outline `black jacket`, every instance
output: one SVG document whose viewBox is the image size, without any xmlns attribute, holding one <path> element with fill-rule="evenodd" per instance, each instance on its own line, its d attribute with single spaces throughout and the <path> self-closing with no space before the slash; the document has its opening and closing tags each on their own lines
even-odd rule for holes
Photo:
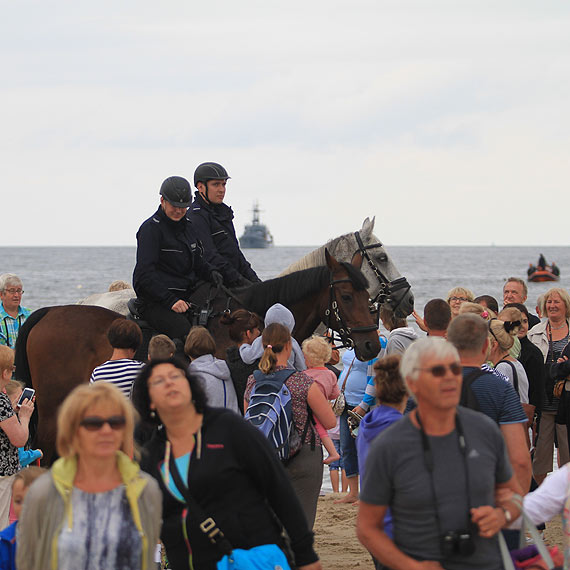
<svg viewBox="0 0 570 570">
<path fill-rule="evenodd" d="M 529 383 L 529 403 L 536 406 L 538 412 L 542 409 L 545 386 L 545 372 L 544 359 L 541 350 L 535 346 L 526 336 L 520 339 L 521 347 L 521 353 L 518 359 L 524 367 Z"/>
<path fill-rule="evenodd" d="M 188 213 L 198 237 L 204 248 L 205 259 L 217 270 L 222 274 L 227 284 L 234 284 L 239 282 L 241 276 L 253 282 L 260 280 L 240 250 L 233 223 L 234 214 L 231 208 L 225 204 L 208 204 L 198 191 Z"/>
<path fill-rule="evenodd" d="M 212 267 L 203 259 L 201 247 L 188 216 L 177 222 L 167 217 L 160 206 L 156 213 L 143 223 L 137 233 L 137 258 L 133 276 L 133 285 L 138 297 L 142 300 L 157 302 L 169 309 L 180 299 L 187 299 L 198 279 L 211 280 Z"/>
<path fill-rule="evenodd" d="M 189 490 L 206 515 L 212 517 L 234 548 L 248 549 L 262 544 L 281 543 L 281 523 L 288 533 L 297 566 L 315 562 L 318 558 L 313 549 L 313 534 L 308 527 L 303 511 L 285 471 L 265 437 L 255 428 L 234 412 L 217 408 L 206 408 L 201 429 L 201 447 L 193 449 L 188 472 Z M 186 505 L 177 500 L 166 487 L 159 467 L 164 460 L 166 443 L 164 430 L 156 430 L 152 439 L 143 448 L 141 467 L 158 481 L 163 495 L 163 522 L 161 538 L 165 546 L 170 565 L 177 570 L 189 569 L 188 550 L 184 539 L 182 524 L 186 524 L 194 568 L 202 570 L 215 570 L 217 561 L 223 556 L 197 526 L 199 522 L 191 512 L 185 517 L 184 513 Z"/>
<path fill-rule="evenodd" d="M 244 363 L 239 353 L 239 348 L 236 346 L 230 346 L 226 351 L 226 363 L 230 371 L 231 378 L 236 392 L 239 408 L 242 414 L 244 413 L 244 395 L 249 377 L 254 371 L 258 369 L 259 359 L 256 359 L 253 363 L 249 364 Z"/>
</svg>

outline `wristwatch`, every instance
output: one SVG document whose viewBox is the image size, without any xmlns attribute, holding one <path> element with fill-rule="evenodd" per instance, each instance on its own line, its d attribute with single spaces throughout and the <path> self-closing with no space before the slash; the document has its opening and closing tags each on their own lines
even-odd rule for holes
<svg viewBox="0 0 570 570">
<path fill-rule="evenodd" d="M 501 507 L 502 510 L 504 514 L 505 518 L 507 524 L 511 523 L 512 519 L 512 516 L 509 510 L 503 507 Z"/>
</svg>

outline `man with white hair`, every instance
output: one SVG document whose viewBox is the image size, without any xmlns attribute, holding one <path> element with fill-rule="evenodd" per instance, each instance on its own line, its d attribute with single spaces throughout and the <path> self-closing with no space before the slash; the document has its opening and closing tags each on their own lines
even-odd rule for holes
<svg viewBox="0 0 570 570">
<path fill-rule="evenodd" d="M 32 312 L 28 309 L 21 306 L 23 292 L 24 294 L 22 281 L 17 275 L 7 273 L 0 276 L 0 345 L 8 346 L 13 349 L 21 326 Z"/>
<path fill-rule="evenodd" d="M 450 343 L 440 338 L 427 337 L 414 342 L 404 353 L 400 369 L 410 392 L 417 402 L 417 408 L 380 434 L 371 445 L 362 484 L 357 525 L 358 538 L 376 559 L 376 569 L 409 570 L 464 570 L 479 568 L 498 570 L 503 568 L 497 534 L 517 512 L 514 506 L 494 508 L 494 492 L 500 488 L 517 489 L 503 439 L 495 422 L 480 413 L 458 406 L 461 394 L 462 370 L 457 351 Z M 383 532 L 383 521 L 388 507 L 392 513 L 394 528 L 394 541 Z"/>
</svg>

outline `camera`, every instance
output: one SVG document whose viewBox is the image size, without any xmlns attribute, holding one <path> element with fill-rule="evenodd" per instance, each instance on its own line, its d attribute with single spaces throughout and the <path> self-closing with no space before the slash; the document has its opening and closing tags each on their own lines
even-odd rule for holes
<svg viewBox="0 0 570 570">
<path fill-rule="evenodd" d="M 449 531 L 441 536 L 440 541 L 441 550 L 444 557 L 449 557 L 454 555 L 469 556 L 475 552 L 475 543 L 471 529 L 460 529 L 462 530 Z"/>
</svg>

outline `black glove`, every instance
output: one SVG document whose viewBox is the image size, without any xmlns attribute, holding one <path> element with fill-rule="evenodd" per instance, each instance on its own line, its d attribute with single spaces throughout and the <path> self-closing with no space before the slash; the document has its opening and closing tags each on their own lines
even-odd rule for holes
<svg viewBox="0 0 570 570">
<path fill-rule="evenodd" d="M 211 280 L 217 287 L 221 287 L 223 285 L 224 281 L 223 277 L 221 273 L 215 270 L 211 272 Z"/>
</svg>

